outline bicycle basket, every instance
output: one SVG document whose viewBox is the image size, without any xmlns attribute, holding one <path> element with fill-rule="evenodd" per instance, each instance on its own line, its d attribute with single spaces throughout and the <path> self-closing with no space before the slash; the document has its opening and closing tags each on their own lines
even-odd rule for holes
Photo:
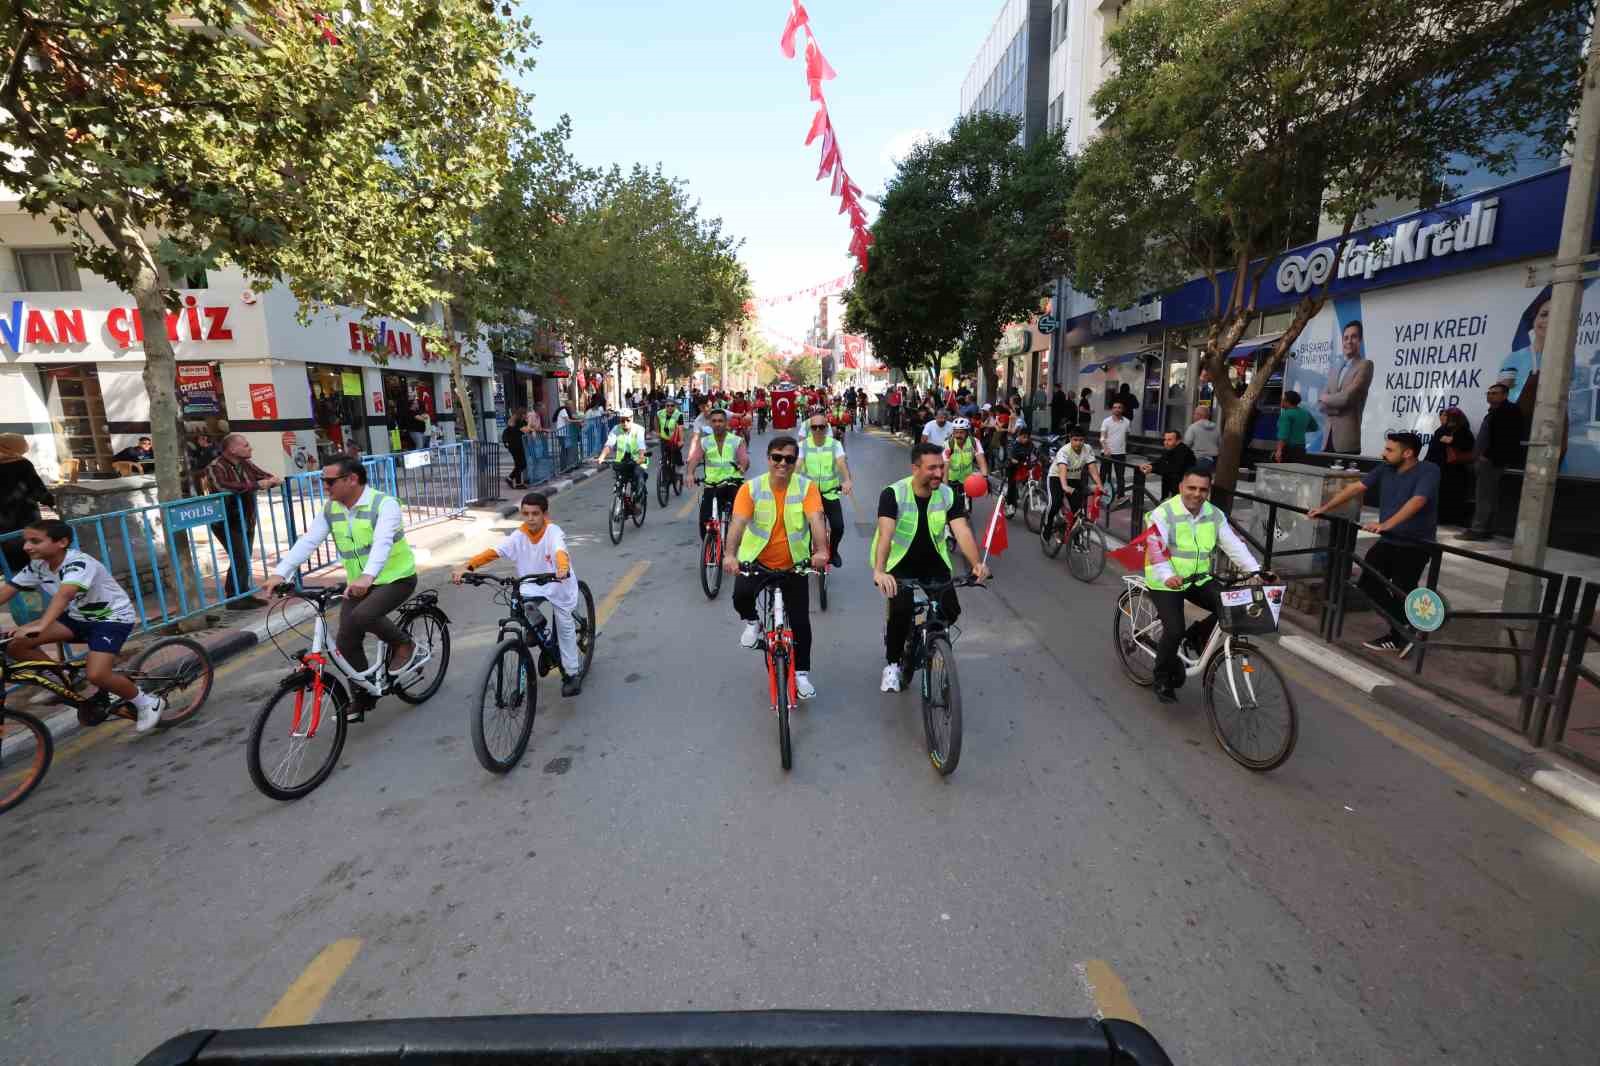
<svg viewBox="0 0 1600 1066">
<path fill-rule="evenodd" d="M 1220 609 L 1217 620 L 1224 631 L 1236 635 L 1253 635 L 1277 632 L 1285 586 L 1251 586 L 1247 585 L 1219 589 Z"/>
</svg>

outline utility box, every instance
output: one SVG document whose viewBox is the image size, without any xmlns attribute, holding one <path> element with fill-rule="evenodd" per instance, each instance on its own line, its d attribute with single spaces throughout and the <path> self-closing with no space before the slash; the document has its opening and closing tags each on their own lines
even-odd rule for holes
<svg viewBox="0 0 1600 1066">
<path fill-rule="evenodd" d="M 1308 519 L 1302 514 L 1280 508 L 1276 513 L 1276 531 L 1268 531 L 1267 524 L 1271 509 L 1262 500 L 1269 500 L 1308 509 L 1319 506 L 1362 477 L 1360 470 L 1342 470 L 1300 463 L 1258 464 L 1254 486 L 1249 490 L 1261 500 L 1249 501 L 1251 509 L 1244 515 L 1235 515 L 1234 520 L 1262 545 L 1266 545 L 1271 537 L 1274 570 L 1284 576 L 1309 576 L 1325 574 L 1333 527 L 1328 521 Z M 1360 520 L 1362 500 L 1358 497 L 1333 514 L 1355 521 Z M 1285 551 L 1302 551 L 1306 549 L 1319 549 L 1308 554 L 1282 555 Z"/>
</svg>

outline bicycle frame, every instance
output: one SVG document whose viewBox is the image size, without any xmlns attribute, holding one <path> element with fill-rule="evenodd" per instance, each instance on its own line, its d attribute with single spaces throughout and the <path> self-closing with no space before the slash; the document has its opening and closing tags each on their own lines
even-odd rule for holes
<svg viewBox="0 0 1600 1066">
<path fill-rule="evenodd" d="M 1231 664 L 1234 657 L 1234 635 L 1225 632 L 1219 622 L 1214 624 L 1205 646 L 1194 659 L 1184 656 L 1181 643 L 1178 652 L 1179 661 L 1185 665 L 1185 678 L 1199 677 L 1212 657 L 1220 653 L 1226 663 Z M 1154 661 L 1158 652 L 1145 638 L 1148 633 L 1161 623 L 1158 614 L 1151 623 L 1132 634 L 1134 643 Z M 1124 585 L 1142 597 L 1147 591 L 1142 578 L 1133 575 L 1123 575 Z M 1245 683 L 1250 701 L 1257 700 L 1251 669 L 1245 668 Z M 1230 693 L 1236 702 L 1240 702 L 1238 689 L 1233 670 L 1229 669 L 1227 675 Z M 1244 647 L 1249 647 L 1248 640 L 1239 637 Z"/>
<path fill-rule="evenodd" d="M 798 701 L 792 630 L 789 626 L 781 589 L 769 583 L 758 595 L 758 612 L 764 637 L 764 656 L 769 686 L 769 699 L 773 713 L 777 711 L 779 684 L 785 684 L 789 704 L 792 708 Z M 787 650 L 785 678 L 778 679 L 773 659 L 774 651 L 780 647 Z"/>
</svg>

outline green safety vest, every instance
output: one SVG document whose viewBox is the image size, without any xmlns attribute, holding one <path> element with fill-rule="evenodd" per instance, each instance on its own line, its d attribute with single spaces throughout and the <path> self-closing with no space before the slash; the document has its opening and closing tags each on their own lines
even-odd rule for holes
<svg viewBox="0 0 1600 1066">
<path fill-rule="evenodd" d="M 904 558 L 918 531 L 920 516 L 911 477 L 906 477 L 892 486 L 896 499 L 898 515 L 891 539 L 890 553 L 884 570 L 891 571 Z M 928 532 L 937 553 L 948 569 L 951 564 L 945 532 L 948 512 L 954 503 L 954 493 L 949 485 L 941 485 L 930 497 L 927 508 Z M 878 535 L 875 531 L 869 553 L 869 560 L 874 565 L 877 558 Z"/>
<path fill-rule="evenodd" d="M 948 479 L 953 482 L 964 481 L 965 477 L 974 470 L 976 462 L 975 442 L 969 437 L 964 448 L 952 437 L 949 442 L 950 456 L 948 463 Z"/>
<path fill-rule="evenodd" d="M 705 483 L 714 485 L 742 479 L 736 463 L 737 451 L 740 441 L 736 435 L 728 432 L 719 447 L 714 433 L 708 433 L 701 438 L 705 459 Z"/>
<path fill-rule="evenodd" d="M 769 472 L 749 483 L 754 513 L 740 541 L 737 557 L 741 564 L 747 564 L 755 560 L 768 544 L 777 516 L 776 498 L 771 488 Z M 792 561 L 796 566 L 808 561 L 810 554 L 810 533 L 803 507 L 810 483 L 806 477 L 797 474 L 791 478 L 784 501 L 783 522 Z"/>
<path fill-rule="evenodd" d="M 671 436 L 681 419 L 681 412 L 675 407 L 666 407 L 661 410 L 658 416 L 660 431 L 662 436 Z"/>
<path fill-rule="evenodd" d="M 374 539 L 375 525 L 380 505 L 391 496 L 375 492 L 368 505 L 348 508 L 334 501 L 329 501 L 325 514 L 332 530 L 332 535 L 349 581 L 353 582 L 360 578 L 367 562 Z M 385 565 L 374 580 L 374 585 L 384 585 L 415 575 L 416 570 L 412 551 L 401 530 L 397 532 Z"/>
<path fill-rule="evenodd" d="M 809 434 L 799 445 L 799 456 L 802 473 L 810 480 L 817 483 L 820 493 L 830 499 L 837 499 L 841 483 L 836 466 L 836 459 L 844 452 L 839 442 L 831 437 L 822 445 L 812 443 Z"/>
<path fill-rule="evenodd" d="M 1212 558 L 1218 543 L 1218 531 L 1224 519 L 1221 512 L 1208 502 L 1203 505 L 1195 523 L 1191 526 L 1189 514 L 1180 497 L 1173 497 L 1161 505 L 1156 513 L 1163 513 L 1172 534 L 1170 543 L 1166 545 L 1174 573 L 1185 581 L 1198 575 L 1197 585 L 1211 581 Z M 1167 590 L 1166 585 L 1157 577 L 1155 568 L 1149 561 L 1147 552 L 1145 571 L 1146 586 L 1153 590 Z"/>
<path fill-rule="evenodd" d="M 619 434 L 620 426 L 613 429 L 612 438 L 615 442 L 616 455 L 619 460 L 630 455 L 638 461 L 643 459 L 643 428 L 636 426 Z"/>
</svg>

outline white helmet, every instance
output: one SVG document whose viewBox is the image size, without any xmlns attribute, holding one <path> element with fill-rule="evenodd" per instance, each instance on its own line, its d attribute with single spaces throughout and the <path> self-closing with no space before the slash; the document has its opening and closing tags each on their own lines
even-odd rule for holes
<svg viewBox="0 0 1600 1066">
<path fill-rule="evenodd" d="M 623 419 L 631 419 L 633 416 L 633 411 L 627 407 L 619 407 L 614 412 L 617 417 Z"/>
<path fill-rule="evenodd" d="M 967 418 L 963 417 L 957 417 L 952 423 L 953 428 L 957 430 L 970 430 L 971 424 Z"/>
</svg>

